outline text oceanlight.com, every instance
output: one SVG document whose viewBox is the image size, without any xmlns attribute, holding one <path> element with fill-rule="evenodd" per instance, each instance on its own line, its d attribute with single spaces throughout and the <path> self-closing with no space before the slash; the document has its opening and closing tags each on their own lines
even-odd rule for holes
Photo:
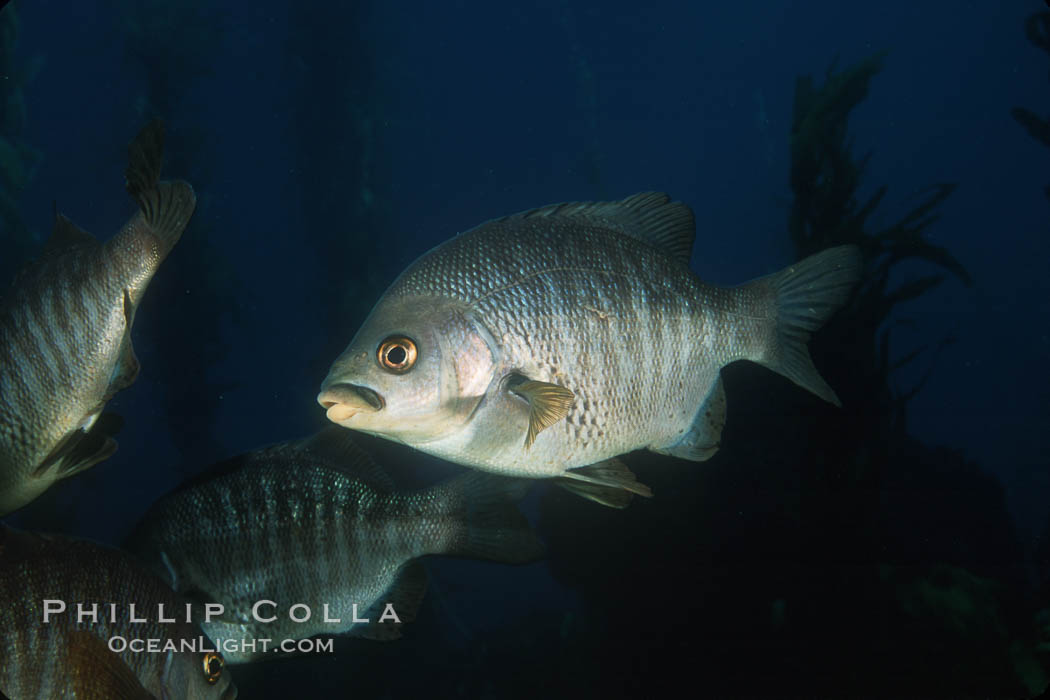
<svg viewBox="0 0 1050 700">
<path fill-rule="evenodd" d="M 220 639 L 213 641 L 203 636 L 193 639 L 172 640 L 127 638 L 119 636 L 109 638 L 108 646 L 111 651 L 118 653 L 129 651 L 133 653 L 196 653 L 219 652 L 227 655 L 278 652 L 289 654 L 334 653 L 334 639 L 286 639 L 278 641 L 268 638 L 250 639 Z"/>
</svg>

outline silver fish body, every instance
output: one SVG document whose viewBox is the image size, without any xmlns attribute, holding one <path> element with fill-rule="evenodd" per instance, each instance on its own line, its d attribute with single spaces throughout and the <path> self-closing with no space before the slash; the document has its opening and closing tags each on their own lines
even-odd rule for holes
<svg viewBox="0 0 1050 700">
<path fill-rule="evenodd" d="M 477 473 L 417 492 L 395 491 L 388 479 L 351 441 L 347 432 L 334 427 L 310 439 L 259 450 L 230 462 L 223 472 L 170 494 L 153 506 L 133 533 L 129 546 L 178 589 L 200 601 L 222 604 L 224 613 L 201 627 L 213 639 L 293 641 L 319 635 L 354 635 L 385 640 L 399 636 L 399 624 L 391 618 L 379 621 L 389 602 L 400 623 L 411 621 L 423 597 L 426 579 L 418 558 L 430 554 L 446 554 L 514 563 L 530 562 L 542 553 L 542 545 L 513 503 L 528 484 Z M 231 664 L 273 657 L 259 649 L 224 650 Z M 309 621 L 295 622 L 306 610 L 291 610 L 297 603 L 310 609 Z"/>
<path fill-rule="evenodd" d="M 0 515 L 8 514 L 34 499 L 55 481 L 73 475 L 108 457 L 116 448 L 107 421 L 98 421 L 107 400 L 134 381 L 140 369 L 129 337 L 136 309 L 153 275 L 186 226 L 196 204 L 193 189 L 185 182 L 158 182 L 162 144 L 159 123 L 145 127 L 131 147 L 127 186 L 141 209 L 113 238 L 102 244 L 61 215 L 41 257 L 21 271 L 0 307 Z"/>
<path fill-rule="evenodd" d="M 813 367 L 805 344 L 811 332 L 845 302 L 859 275 L 860 259 L 855 247 L 832 248 L 776 274 L 737 287 L 723 288 L 703 283 L 688 268 L 695 227 L 690 209 L 660 193 L 642 193 L 621 201 L 554 205 L 487 222 L 442 244 L 417 260 L 391 285 L 328 374 L 318 399 L 334 423 L 402 442 L 459 464 L 524 477 L 561 477 L 644 493 L 609 460 L 632 450 L 647 449 L 698 461 L 709 457 L 718 449 L 725 405 L 719 369 L 740 358 L 760 362 L 831 402 L 838 399 Z"/>
<path fill-rule="evenodd" d="M 231 700 L 238 694 L 219 654 L 199 649 L 203 634 L 198 626 L 186 623 L 178 614 L 185 606 L 172 590 L 125 553 L 89 541 L 24 532 L 0 525 L 0 692 L 14 700 L 66 698 L 144 697 Z M 177 645 L 191 640 L 198 644 L 198 651 L 175 651 L 151 653 L 110 649 L 110 639 L 117 637 L 130 640 L 155 640 L 159 650 L 169 641 Z M 66 610 L 56 613 L 58 602 L 53 602 L 48 621 L 44 623 L 45 601 L 63 601 Z M 136 605 L 135 617 L 147 619 L 146 623 L 131 622 L 130 604 Z M 88 614 L 97 613 L 78 622 L 77 604 Z M 159 605 L 164 605 L 164 617 L 177 621 L 161 623 Z M 128 678 L 117 683 L 122 673 Z M 130 685 L 139 692 L 127 692 Z"/>
</svg>

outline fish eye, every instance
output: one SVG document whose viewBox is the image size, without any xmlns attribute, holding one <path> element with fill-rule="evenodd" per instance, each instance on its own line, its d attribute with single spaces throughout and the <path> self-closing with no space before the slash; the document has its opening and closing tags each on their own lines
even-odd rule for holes
<svg viewBox="0 0 1050 700">
<path fill-rule="evenodd" d="M 224 659 L 222 655 L 216 652 L 207 652 L 203 657 L 203 669 L 206 680 L 208 684 L 213 684 L 217 683 L 221 676 L 225 665 Z"/>
<path fill-rule="evenodd" d="M 411 369 L 417 360 L 418 353 L 416 343 L 405 336 L 391 336 L 381 343 L 377 352 L 377 360 L 382 368 L 394 373 L 404 373 Z"/>
</svg>

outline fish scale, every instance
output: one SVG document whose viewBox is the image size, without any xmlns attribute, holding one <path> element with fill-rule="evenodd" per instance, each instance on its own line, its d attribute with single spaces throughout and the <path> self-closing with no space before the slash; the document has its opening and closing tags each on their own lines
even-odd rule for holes
<svg viewBox="0 0 1050 700">
<path fill-rule="evenodd" d="M 259 450 L 221 465 L 211 474 L 195 480 L 158 501 L 137 526 L 129 546 L 177 588 L 202 602 L 217 601 L 225 607 L 223 616 L 201 624 L 211 639 L 302 639 L 321 634 L 378 634 L 382 631 L 352 623 L 354 603 L 360 616 L 380 601 L 412 606 L 394 610 L 410 620 L 420 602 L 403 591 L 421 590 L 426 579 L 405 576 L 417 558 L 430 554 L 450 554 L 512 562 L 532 561 L 543 549 L 512 502 L 524 494 L 520 482 L 473 474 L 423 491 L 397 492 L 342 429 L 333 428 L 309 439 Z M 254 620 L 251 607 L 260 600 L 275 601 L 276 609 L 264 608 L 263 616 L 277 615 L 275 622 Z M 301 624 L 288 619 L 291 605 L 305 604 L 311 609 L 311 619 Z M 259 649 L 227 653 L 230 663 L 242 663 L 261 657 Z M 342 623 L 325 623 L 323 605 Z"/>
<path fill-rule="evenodd" d="M 71 663 L 69 652 L 79 642 L 77 635 L 86 633 L 102 651 L 112 636 L 145 640 L 200 640 L 201 628 L 184 622 L 177 613 L 184 608 L 175 593 L 123 552 L 84 540 L 22 532 L 0 525 L 0 672 L 0 692 L 14 699 L 72 697 L 90 688 L 96 691 L 88 697 L 105 697 L 98 666 Z M 166 653 L 137 653 L 125 651 L 112 655 L 111 663 L 127 668 L 143 688 L 157 697 L 233 699 L 237 694 L 227 671 L 214 683 L 208 683 L 202 671 L 203 652 L 177 652 L 170 659 Z M 98 621 L 76 622 L 76 604 L 98 604 Z M 66 601 L 67 609 L 42 622 L 44 600 Z M 157 606 L 163 604 L 175 623 L 160 623 Z M 146 623 L 131 623 L 129 603 L 136 604 L 136 616 L 148 619 Z M 110 603 L 116 604 L 116 622 L 111 621 Z"/>
<path fill-rule="evenodd" d="M 20 271 L 0 306 L 0 443 L 0 516 L 11 512 L 31 501 L 57 480 L 77 473 L 108 457 L 116 448 L 112 421 L 95 422 L 108 399 L 133 381 L 138 371 L 129 336 L 136 308 L 159 265 L 180 237 L 195 207 L 193 188 L 183 182 L 158 182 L 163 132 L 158 122 L 146 126 L 131 145 L 127 172 L 128 190 L 141 209 L 113 238 L 102 244 L 61 215 L 56 215 L 55 228 L 40 258 Z"/>
<path fill-rule="evenodd" d="M 460 464 L 519 477 L 559 477 L 559 483 L 604 504 L 623 508 L 627 500 L 620 491 L 651 495 L 615 457 L 642 448 L 696 461 L 709 458 L 718 449 L 726 404 L 719 371 L 728 363 L 743 359 L 762 363 L 830 402 L 838 400 L 813 366 L 805 346 L 810 334 L 846 301 L 861 272 L 860 252 L 852 245 L 831 249 L 767 277 L 731 289 L 702 283 L 688 268 L 695 228 L 691 210 L 661 193 L 641 193 L 617 202 L 584 202 L 553 205 L 489 221 L 441 244 L 412 263 L 387 290 L 324 379 L 318 400 L 337 424 L 404 443 Z M 396 356 L 410 366 L 392 366 L 382 348 L 401 347 Z"/>
<path fill-rule="evenodd" d="M 682 299 L 697 299 L 715 326 L 726 301 L 725 295 L 709 294 L 685 266 L 636 239 L 568 221 L 551 228 L 549 219 L 537 218 L 530 222 L 509 217 L 451 241 L 442 253 L 442 263 L 411 268 L 388 293 L 392 297 L 413 297 L 441 287 L 441 277 L 451 270 L 467 270 L 447 286 L 497 338 L 521 340 L 504 344 L 506 368 L 515 368 L 531 378 L 567 386 L 577 397 L 574 412 L 579 413 L 585 400 L 603 417 L 601 430 L 589 441 L 579 440 L 570 421 L 561 425 L 562 440 L 552 431 L 539 437 L 527 454 L 515 443 L 498 454 L 470 455 L 483 466 L 510 465 L 519 475 L 556 474 L 573 467 L 587 465 L 651 444 L 662 444 L 687 427 L 695 411 L 659 412 L 670 403 L 696 406 L 707 392 L 713 374 L 728 358 L 697 353 L 693 319 Z M 612 348 L 628 362 L 600 363 L 606 372 L 594 372 L 587 359 L 605 354 Z M 509 255 L 496 255 L 507 240 L 531 240 L 531 246 L 511 245 Z M 483 270 L 464 261 L 481 256 L 489 261 Z M 637 434 L 646 431 L 649 444 L 639 444 Z M 651 431 L 651 426 L 670 420 L 661 430 Z"/>
</svg>

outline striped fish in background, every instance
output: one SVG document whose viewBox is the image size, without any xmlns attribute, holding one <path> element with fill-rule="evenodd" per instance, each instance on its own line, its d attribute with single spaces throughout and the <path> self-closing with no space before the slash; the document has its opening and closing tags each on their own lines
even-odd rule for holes
<svg viewBox="0 0 1050 700">
<path fill-rule="evenodd" d="M 142 129 L 130 146 L 126 188 L 141 209 L 115 236 L 103 244 L 58 213 L 54 229 L 41 255 L 18 274 L 11 289 L 0 303 L 0 516 L 25 506 L 58 480 L 72 476 L 109 457 L 117 448 L 112 436 L 118 426 L 115 416 L 101 414 L 108 399 L 134 381 L 140 369 L 129 336 L 136 310 L 153 275 L 182 234 L 195 208 L 193 187 L 183 181 L 159 182 L 164 127 L 156 120 Z"/>
<path fill-rule="evenodd" d="M 16 700 L 65 698 L 119 700 L 154 698 L 232 700 L 238 695 L 222 656 L 205 640 L 198 625 L 185 622 L 185 604 L 172 590 L 121 551 L 85 540 L 26 532 L 0 525 L 0 696 Z M 158 652 L 133 651 L 131 640 L 154 641 Z M 170 642 L 177 648 L 165 651 Z"/>
<path fill-rule="evenodd" d="M 543 545 L 514 502 L 524 496 L 532 482 L 475 472 L 417 491 L 396 490 L 389 477 L 354 442 L 353 433 L 334 426 L 306 440 L 277 445 L 231 459 L 155 503 L 133 532 L 127 547 L 177 591 L 200 603 L 220 603 L 224 614 L 200 625 L 216 645 L 222 644 L 228 663 L 242 663 L 276 656 L 260 648 L 253 650 L 219 640 L 297 639 L 348 634 L 362 638 L 388 640 L 401 636 L 401 624 L 413 620 L 425 594 L 426 575 L 419 556 L 445 555 L 515 564 L 531 563 L 543 555 Z M 381 622 L 388 602 L 397 616 Z M 294 622 L 306 612 L 296 605 L 310 608 L 309 620 Z M 253 611 L 258 601 L 273 601 Z"/>
</svg>

